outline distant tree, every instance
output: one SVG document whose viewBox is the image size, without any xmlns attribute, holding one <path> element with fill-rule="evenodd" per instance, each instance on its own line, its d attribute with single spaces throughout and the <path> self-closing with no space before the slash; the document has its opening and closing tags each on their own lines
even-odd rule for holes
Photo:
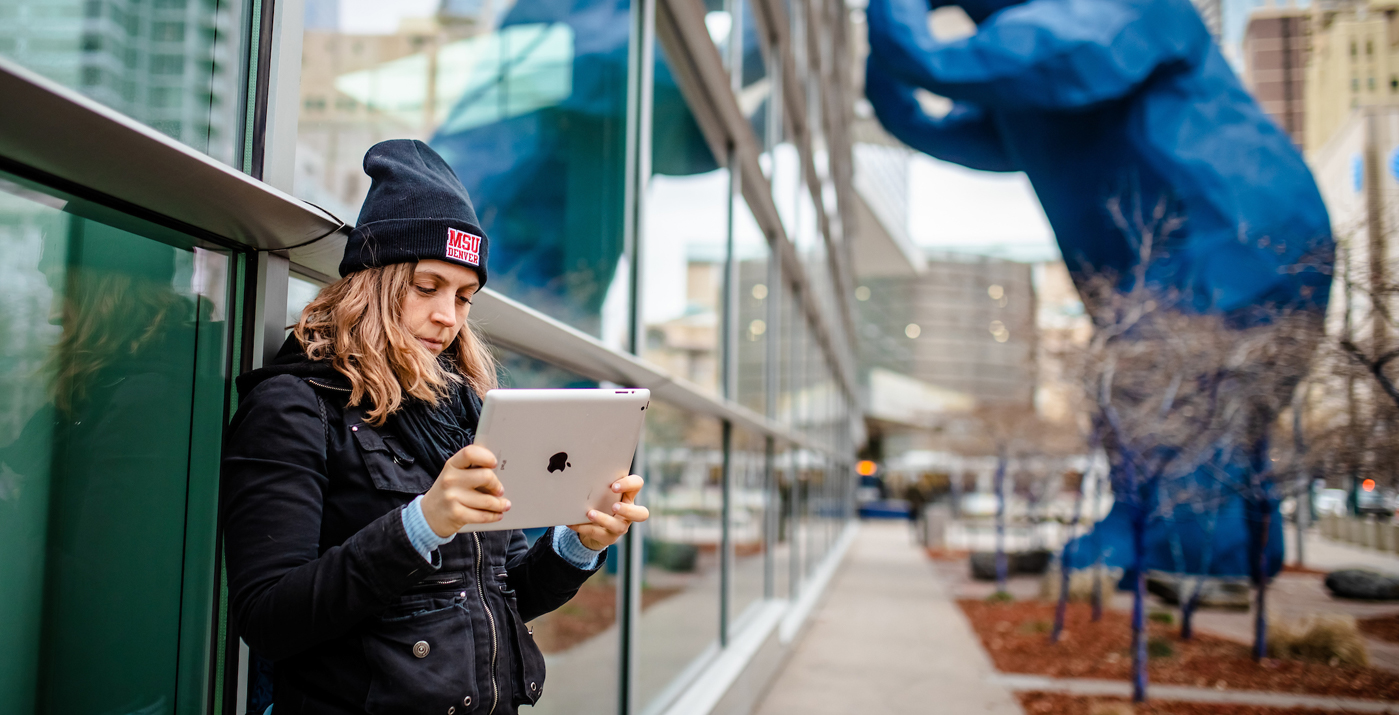
<svg viewBox="0 0 1399 715">
<path fill-rule="evenodd" d="M 1373 245 L 1363 225 L 1344 231 L 1338 241 L 1336 298 L 1326 356 L 1328 369 L 1315 371 L 1316 397 L 1303 413 L 1306 421 L 1301 430 L 1312 446 L 1312 454 L 1325 449 L 1330 458 L 1318 455 L 1311 463 L 1330 469 L 1311 473 L 1348 475 L 1352 510 L 1359 486 L 1366 478 L 1386 487 L 1398 486 L 1399 475 L 1391 467 L 1399 457 L 1399 262 L 1385 254 L 1383 247 Z"/>
<path fill-rule="evenodd" d="M 1079 362 L 1083 386 L 1111 464 L 1110 472 L 1114 497 L 1130 517 L 1134 700 L 1146 697 L 1145 583 L 1147 566 L 1147 533 L 1154 525 L 1217 511 L 1220 500 L 1243 498 L 1254 531 L 1250 556 L 1259 588 L 1259 614 L 1265 614 L 1269 522 L 1287 483 L 1270 452 L 1272 427 L 1307 369 L 1321 333 L 1319 315 L 1260 306 L 1253 314 L 1226 316 L 1196 312 L 1190 296 L 1160 287 L 1149 279 L 1147 269 L 1181 223 L 1167 213 L 1164 200 L 1147 216 L 1138 211 L 1130 224 L 1117 204 L 1109 204 L 1140 253 L 1131 276 L 1101 274 L 1080 279 L 1080 290 L 1096 331 Z M 1255 651 L 1265 646 L 1266 623 L 1257 621 Z"/>
<path fill-rule="evenodd" d="M 991 456 L 995 462 L 992 489 L 998 500 L 995 515 L 995 535 L 996 582 L 998 594 L 1006 592 L 1009 570 L 1009 558 L 1005 545 L 1011 469 L 1016 468 L 1014 475 L 1032 498 L 1054 491 L 1043 482 L 1061 478 L 1057 470 L 1048 469 L 1048 463 L 1081 450 L 1081 443 L 1071 426 L 1058 425 L 1041 419 L 1034 411 L 1023 405 L 990 403 L 979 406 L 972 415 L 973 428 L 957 447 L 960 452 L 970 455 Z"/>
</svg>

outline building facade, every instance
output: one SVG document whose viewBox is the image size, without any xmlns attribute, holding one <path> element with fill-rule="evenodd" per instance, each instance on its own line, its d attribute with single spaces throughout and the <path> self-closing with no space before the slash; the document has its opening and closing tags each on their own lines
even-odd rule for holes
<svg viewBox="0 0 1399 715">
<path fill-rule="evenodd" d="M 1288 133 L 1300 149 L 1305 142 L 1306 70 L 1310 37 L 1310 13 L 1307 9 L 1288 7 L 1262 7 L 1254 10 L 1249 17 L 1242 44 L 1245 69 L 1245 82 L 1264 110 Z"/>
<path fill-rule="evenodd" d="M 1305 82 L 1305 151 L 1315 152 L 1328 143 L 1356 108 L 1399 104 L 1399 4 L 1382 1 L 1376 2 L 1333 2 L 1314 5 L 1310 22 L 1311 40 Z"/>
<path fill-rule="evenodd" d="M 1031 264 L 984 257 L 931 253 L 924 273 L 914 278 L 867 278 L 856 292 L 862 365 L 892 371 L 942 389 L 963 393 L 977 404 L 1014 405 L 1033 409 L 1036 386 L 1036 301 Z"/>
<path fill-rule="evenodd" d="M 654 396 L 637 462 L 653 517 L 620 544 L 571 605 L 532 624 L 550 667 L 541 712 L 694 713 L 750 708 L 801 628 L 851 532 L 854 455 L 865 439 L 856 378 L 853 247 L 859 243 L 851 134 L 850 21 L 844 3 L 765 0 L 546 3 L 448 0 L 419 16 L 395 3 L 86 0 L 56 3 L 0 0 L 0 315 L 0 584 L 0 713 L 166 712 L 238 715 L 267 709 L 267 669 L 231 624 L 221 563 L 219 462 L 224 428 L 238 401 L 232 379 L 272 358 L 302 306 L 331 281 L 367 186 L 358 159 L 379 139 L 410 137 L 430 142 L 467 184 L 492 243 L 491 285 L 477 297 L 471 314 L 496 351 L 506 387 L 646 386 Z"/>
</svg>

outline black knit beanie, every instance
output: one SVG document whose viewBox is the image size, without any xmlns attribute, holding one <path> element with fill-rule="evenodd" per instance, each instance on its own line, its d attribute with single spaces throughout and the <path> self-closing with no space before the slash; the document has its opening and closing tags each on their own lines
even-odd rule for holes
<svg viewBox="0 0 1399 715">
<path fill-rule="evenodd" d="M 426 259 L 442 260 L 475 269 L 483 287 L 487 279 L 488 238 L 481 229 L 471 201 L 461 182 L 444 160 L 426 144 L 417 140 L 388 140 L 375 145 L 366 153 L 363 166 L 372 183 L 359 215 L 357 224 L 347 242 L 339 270 L 342 277 L 363 269 Z"/>
</svg>

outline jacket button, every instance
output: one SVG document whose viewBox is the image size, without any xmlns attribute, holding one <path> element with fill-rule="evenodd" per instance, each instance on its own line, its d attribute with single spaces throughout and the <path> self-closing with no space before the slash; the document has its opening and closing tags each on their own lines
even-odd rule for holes
<svg viewBox="0 0 1399 715">
<path fill-rule="evenodd" d="M 447 715 L 453 715 L 455 712 L 455 708 L 454 706 L 450 706 L 447 712 Z"/>
<path fill-rule="evenodd" d="M 535 682 L 530 682 L 529 687 L 531 692 L 535 692 L 537 690 L 537 686 Z"/>
<path fill-rule="evenodd" d="M 472 701 L 471 696 L 467 695 L 463 700 L 463 706 L 469 707 Z"/>
<path fill-rule="evenodd" d="M 430 645 L 425 641 L 419 641 L 413 645 L 412 651 L 415 656 L 419 658 L 424 658 L 430 653 Z"/>
<path fill-rule="evenodd" d="M 358 426 L 356 425 L 357 426 L 352 426 L 351 429 L 352 432 L 357 432 L 358 430 Z"/>
</svg>

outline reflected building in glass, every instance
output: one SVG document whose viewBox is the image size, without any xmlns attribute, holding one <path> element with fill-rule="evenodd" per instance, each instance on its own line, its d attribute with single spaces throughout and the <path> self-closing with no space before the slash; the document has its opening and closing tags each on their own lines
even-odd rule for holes
<svg viewBox="0 0 1399 715">
<path fill-rule="evenodd" d="M 184 143 L 231 164 L 242 147 L 237 144 L 240 103 L 239 34 L 233 27 L 244 17 L 244 0 L 0 0 L 0 54 Z"/>
</svg>

